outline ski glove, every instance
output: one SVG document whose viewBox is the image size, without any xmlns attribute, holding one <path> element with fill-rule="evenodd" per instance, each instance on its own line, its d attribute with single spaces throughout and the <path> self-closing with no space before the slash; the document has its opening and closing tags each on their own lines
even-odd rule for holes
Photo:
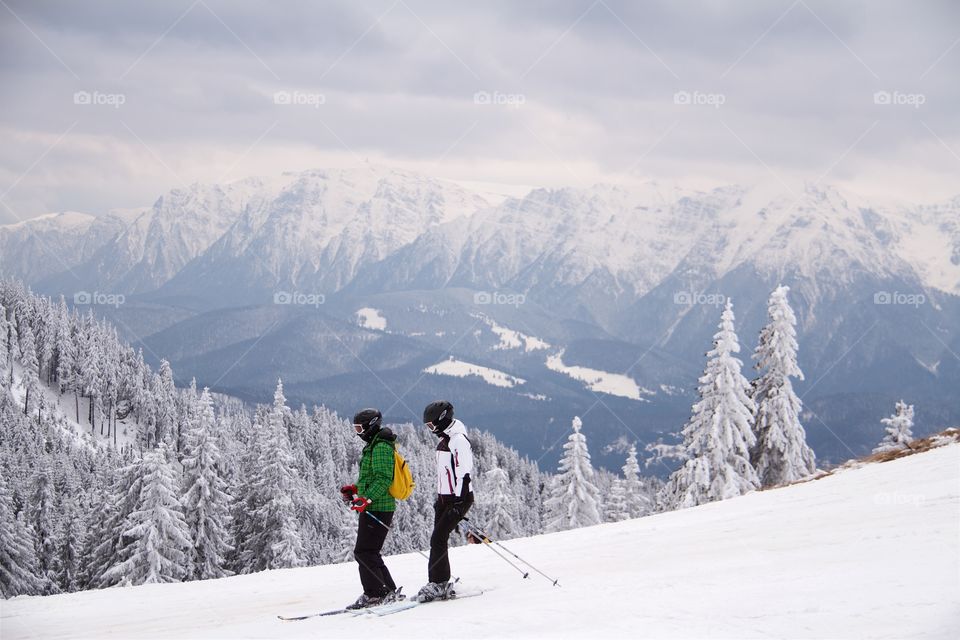
<svg viewBox="0 0 960 640">
<path fill-rule="evenodd" d="M 368 507 L 372 503 L 371 499 L 364 497 L 358 496 L 351 501 L 351 510 L 357 511 L 359 513 L 363 513 Z"/>
<path fill-rule="evenodd" d="M 353 497 L 356 493 L 357 489 L 356 485 L 345 485 L 340 488 L 341 498 L 345 504 L 349 504 L 353 501 Z"/>
<path fill-rule="evenodd" d="M 462 498 L 455 498 L 451 507 L 450 508 L 450 512 L 454 513 L 459 518 L 463 518 L 467 511 L 468 507 L 466 500 Z"/>
</svg>

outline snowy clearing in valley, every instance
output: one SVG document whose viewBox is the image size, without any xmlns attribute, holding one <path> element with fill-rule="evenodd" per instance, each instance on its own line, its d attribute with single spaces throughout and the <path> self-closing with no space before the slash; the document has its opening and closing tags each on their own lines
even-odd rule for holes
<svg viewBox="0 0 960 640">
<path fill-rule="evenodd" d="M 655 395 L 655 392 L 639 386 L 631 377 L 623 374 L 618 374 L 576 365 L 570 366 L 564 364 L 562 360 L 565 351 L 561 351 L 557 354 L 548 356 L 546 363 L 547 368 L 566 375 L 571 378 L 585 383 L 588 388 L 594 391 L 641 401 L 648 402 L 641 394 L 650 395 Z"/>
<path fill-rule="evenodd" d="M 382 314 L 380 310 L 373 308 L 365 307 L 357 310 L 356 315 L 358 323 L 361 327 L 374 330 L 385 331 L 387 326 L 386 318 Z"/>
<path fill-rule="evenodd" d="M 425 373 L 457 377 L 478 376 L 491 385 L 508 388 L 523 384 L 527 381 L 498 370 L 455 359 L 451 356 L 449 359 L 423 369 Z"/>
<path fill-rule="evenodd" d="M 559 588 L 534 573 L 526 581 L 482 544 L 452 549 L 452 569 L 465 586 L 490 590 L 479 598 L 433 604 L 381 618 L 324 617 L 295 622 L 281 622 L 276 615 L 295 615 L 344 606 L 360 592 L 355 563 L 271 571 L 217 580 L 121 588 L 43 597 L 18 597 L 2 603 L 3 639 L 109 637 L 136 640 L 150 638 L 434 638 L 441 628 L 456 628 L 456 638 L 553 637 L 602 638 L 650 637 L 693 638 L 797 637 L 812 638 L 957 638 L 960 632 L 960 575 L 957 570 L 957 541 L 960 533 L 960 445 L 955 444 L 896 460 L 840 472 L 822 479 L 666 514 L 506 542 L 505 546 L 560 581 Z M 417 554 L 387 558 L 396 582 L 412 593 L 426 580 L 425 560 Z"/>
<path fill-rule="evenodd" d="M 524 352 L 528 352 L 550 348 L 550 344 L 536 337 L 499 325 L 494 321 L 487 318 L 486 321 L 491 330 L 497 335 L 500 341 L 494 348 L 498 350 L 523 349 Z"/>
</svg>

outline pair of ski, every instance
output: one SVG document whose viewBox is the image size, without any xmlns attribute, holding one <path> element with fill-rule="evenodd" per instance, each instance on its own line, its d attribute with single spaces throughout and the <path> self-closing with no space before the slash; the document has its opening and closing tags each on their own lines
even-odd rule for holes
<svg viewBox="0 0 960 640">
<path fill-rule="evenodd" d="M 284 616 L 277 616 L 281 621 L 298 621 L 312 618 L 350 613 L 355 617 L 366 616 L 375 616 L 380 617 L 396 613 L 432 602 L 441 602 L 479 596 L 483 594 L 483 590 L 462 590 L 458 589 L 453 596 L 445 599 L 440 599 L 427 602 L 420 602 L 415 599 L 400 601 L 358 609 L 352 609 L 342 608 L 299 616 L 288 617 Z"/>
</svg>

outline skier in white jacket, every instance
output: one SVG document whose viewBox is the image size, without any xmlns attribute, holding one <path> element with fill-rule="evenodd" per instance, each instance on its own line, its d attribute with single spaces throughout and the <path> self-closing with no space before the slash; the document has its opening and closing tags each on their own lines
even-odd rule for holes
<svg viewBox="0 0 960 640">
<path fill-rule="evenodd" d="M 426 426 L 440 438 L 437 448 L 437 499 L 434 505 L 435 514 L 428 568 L 428 583 L 418 592 L 417 599 L 422 602 L 448 598 L 453 594 L 450 579 L 451 572 L 448 556 L 448 537 L 467 513 L 474 501 L 470 480 L 473 469 L 473 455 L 464 424 L 453 417 L 453 407 L 449 402 L 440 400 L 432 403 L 425 407 L 423 419 Z"/>
</svg>

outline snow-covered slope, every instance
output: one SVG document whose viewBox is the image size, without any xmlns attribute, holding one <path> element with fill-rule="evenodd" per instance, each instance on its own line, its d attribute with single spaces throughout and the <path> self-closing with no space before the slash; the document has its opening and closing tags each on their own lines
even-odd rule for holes
<svg viewBox="0 0 960 640">
<path fill-rule="evenodd" d="M 481 545 L 452 549 L 452 568 L 465 585 L 489 589 L 482 597 L 425 606 L 384 618 L 323 617 L 299 622 L 280 622 L 275 616 L 328 609 L 348 602 L 360 590 L 354 563 L 268 572 L 213 581 L 139 587 L 46 597 L 22 597 L 1 603 L 4 639 L 94 637 L 139 638 L 505 638 L 509 637 L 614 638 L 956 638 L 960 632 L 960 578 L 957 541 L 960 531 L 960 445 L 951 445 L 925 453 L 835 474 L 824 479 L 652 517 L 508 542 L 504 545 L 561 581 L 558 588 L 534 573 L 527 580 Z M 412 592 L 425 581 L 424 559 L 411 554 L 386 560 L 397 582 Z"/>
</svg>

